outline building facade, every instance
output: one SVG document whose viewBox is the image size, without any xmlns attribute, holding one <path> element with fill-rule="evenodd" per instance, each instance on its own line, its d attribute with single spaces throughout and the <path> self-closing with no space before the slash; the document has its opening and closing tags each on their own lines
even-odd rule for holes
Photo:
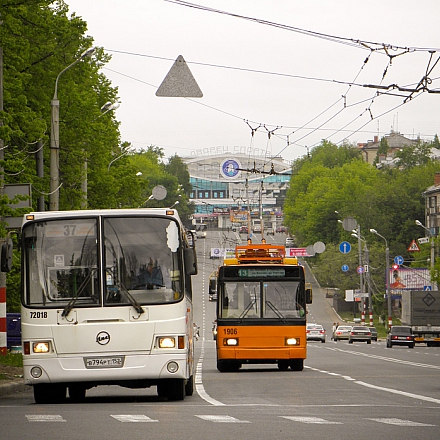
<svg viewBox="0 0 440 440">
<path fill-rule="evenodd" d="M 188 168 L 192 190 L 189 198 L 195 206 L 194 220 L 215 222 L 218 227 L 225 228 L 237 223 L 244 223 L 255 217 L 269 217 L 268 221 L 275 227 L 275 218 L 279 218 L 282 214 L 282 209 L 291 177 L 291 164 L 281 158 L 268 157 L 263 150 L 240 147 L 219 147 L 211 150 L 208 149 L 198 152 L 188 158 L 182 158 Z"/>
</svg>

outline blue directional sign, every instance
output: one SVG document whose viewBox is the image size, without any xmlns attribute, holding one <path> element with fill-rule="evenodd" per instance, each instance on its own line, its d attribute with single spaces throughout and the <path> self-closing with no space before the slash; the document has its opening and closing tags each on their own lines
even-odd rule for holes
<svg viewBox="0 0 440 440">
<path fill-rule="evenodd" d="M 404 260 L 402 256 L 396 256 L 394 259 L 394 263 L 400 266 L 401 265 L 404 263 Z"/>
<path fill-rule="evenodd" d="M 346 254 L 350 252 L 351 250 L 351 244 L 348 242 L 345 241 L 341 243 L 340 242 L 339 249 L 341 253 Z"/>
<path fill-rule="evenodd" d="M 347 272 L 349 270 L 349 266 L 345 264 L 341 267 L 341 268 L 343 272 Z"/>
</svg>

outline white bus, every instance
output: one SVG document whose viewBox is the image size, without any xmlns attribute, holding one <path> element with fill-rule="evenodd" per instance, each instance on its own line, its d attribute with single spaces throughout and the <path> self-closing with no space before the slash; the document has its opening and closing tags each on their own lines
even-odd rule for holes
<svg viewBox="0 0 440 440">
<path fill-rule="evenodd" d="M 175 209 L 151 209 L 103 210 L 52 212 L 35 212 L 25 216 L 21 236 L 22 262 L 22 336 L 24 375 L 25 383 L 33 387 L 35 402 L 40 403 L 60 402 L 66 398 L 67 390 L 72 401 L 80 401 L 85 398 L 86 390 L 99 385 L 117 385 L 130 388 L 142 388 L 157 386 L 157 395 L 173 400 L 182 400 L 194 391 L 194 359 L 191 276 L 197 273 L 196 250 L 188 244 L 186 234 Z"/>
</svg>

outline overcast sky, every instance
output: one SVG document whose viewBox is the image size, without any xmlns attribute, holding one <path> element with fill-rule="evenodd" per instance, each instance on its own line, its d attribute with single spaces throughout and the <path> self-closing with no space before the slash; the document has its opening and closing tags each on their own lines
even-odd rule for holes
<svg viewBox="0 0 440 440">
<path fill-rule="evenodd" d="M 123 141 L 129 141 L 138 151 L 151 145 L 163 148 L 167 158 L 175 153 L 184 157 L 221 147 L 248 147 L 290 160 L 302 156 L 324 139 L 340 144 L 344 140 L 359 143 L 396 131 L 410 138 L 432 139 L 440 130 L 440 94 L 415 92 L 410 99 L 410 92 L 372 88 L 361 86 L 366 84 L 415 89 L 428 70 L 428 90 L 440 90 L 440 63 L 435 64 L 440 54 L 440 33 L 438 23 L 440 4 L 438 0 L 257 0 L 194 0 L 195 4 L 224 12 L 211 12 L 177 4 L 177 0 L 66 0 L 70 10 L 87 22 L 89 35 L 113 57 L 103 72 L 119 90 L 120 106 L 116 111 Z M 202 98 L 174 98 L 156 97 L 156 91 L 179 55 L 183 56 L 203 94 Z M 388 49 L 386 54 L 382 44 L 394 46 Z M 431 55 L 426 49 L 436 50 Z"/>
</svg>

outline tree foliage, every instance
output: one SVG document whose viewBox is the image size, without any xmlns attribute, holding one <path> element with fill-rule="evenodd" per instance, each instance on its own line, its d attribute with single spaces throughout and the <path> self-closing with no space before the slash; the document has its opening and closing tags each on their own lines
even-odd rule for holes
<svg viewBox="0 0 440 440">
<path fill-rule="evenodd" d="M 323 284 L 332 287 L 337 287 L 342 290 L 360 288 L 355 269 L 359 262 L 358 256 L 354 253 L 343 256 L 338 249 L 338 244 L 345 240 L 353 244 L 353 249 L 357 249 L 357 239 L 352 236 L 352 231 L 345 231 L 340 222 L 349 216 L 355 219 L 360 228 L 362 237 L 370 249 L 370 259 L 375 262 L 372 277 L 376 291 L 384 293 L 385 279 L 385 243 L 383 239 L 371 233 L 369 229 L 375 229 L 386 239 L 390 249 L 390 256 L 402 255 L 408 264 L 416 258 L 424 260 L 423 266 L 428 267 L 429 245 L 416 257 L 407 250 L 412 240 L 422 236 L 427 233 L 414 223 L 416 219 L 423 220 L 425 216 L 425 201 L 422 194 L 434 181 L 435 172 L 440 172 L 440 163 L 429 158 L 432 144 L 419 144 L 414 147 L 410 147 L 407 154 L 400 154 L 400 167 L 379 169 L 362 161 L 357 147 L 345 145 L 340 147 L 325 141 L 320 146 L 313 150 L 308 157 L 297 160 L 293 166 L 293 173 L 285 203 L 285 224 L 295 236 L 300 246 L 308 246 L 320 241 L 326 244 L 326 251 L 310 260 Z M 350 272 L 343 273 L 341 269 L 342 264 L 349 264 Z M 379 294 L 377 303 L 382 304 Z"/>
<path fill-rule="evenodd" d="M 8 0 L 0 5 L 0 43 L 3 50 L 3 66 L 4 110 L 0 115 L 0 139 L 4 140 L 4 160 L 0 165 L 4 170 L 4 182 L 8 184 L 29 183 L 32 189 L 32 210 L 37 210 L 37 200 L 43 194 L 47 204 L 49 199 L 50 165 L 51 103 L 56 94 L 59 101 L 59 175 L 61 185 L 59 189 L 59 210 L 81 209 L 86 202 L 89 209 L 110 208 L 137 208 L 148 198 L 155 184 L 163 184 L 168 190 L 167 199 L 149 206 L 170 206 L 178 199 L 184 217 L 190 215 L 192 207 L 188 202 L 188 185 L 182 164 L 177 174 L 174 165 L 167 169 L 163 161 L 164 155 L 162 149 L 153 146 L 143 152 L 133 152 L 129 143 L 121 140 L 118 122 L 113 111 L 106 111 L 105 104 L 118 102 L 118 91 L 100 70 L 111 58 L 102 48 L 97 47 L 92 57 L 79 60 L 84 51 L 93 46 L 93 38 L 86 35 L 87 25 L 83 19 L 70 13 L 66 1 L 38 0 Z M 19 265 L 15 265 L 14 270 L 8 274 L 8 306 L 17 307 Z M 0 196 L 0 218 L 14 213 L 10 206 L 11 202 L 6 196 Z M 43 150 L 44 176 L 37 176 L 35 152 Z M 0 234 L 5 235 L 4 227 L 0 224 Z M 177 163 L 179 158 L 175 156 L 171 163 Z M 184 188 L 181 198 L 179 184 Z M 15 215 L 24 214 L 16 210 Z M 14 258 L 19 260 L 16 252 Z"/>
</svg>

